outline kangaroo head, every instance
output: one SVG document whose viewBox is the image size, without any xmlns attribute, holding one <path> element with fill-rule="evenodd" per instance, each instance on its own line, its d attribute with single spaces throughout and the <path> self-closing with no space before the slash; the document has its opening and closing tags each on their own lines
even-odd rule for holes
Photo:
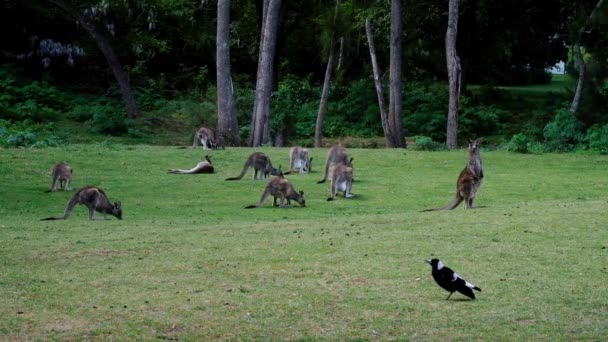
<svg viewBox="0 0 608 342">
<path fill-rule="evenodd" d="M 212 164 L 211 160 L 211 156 L 207 155 L 205 155 L 203 159 L 205 160 L 210 164 Z"/>
<path fill-rule="evenodd" d="M 483 138 L 479 138 L 474 140 L 468 139 L 468 150 L 471 152 L 477 152 L 483 140 Z"/>
<path fill-rule="evenodd" d="M 303 191 L 299 191 L 299 195 L 297 201 L 302 207 L 305 207 L 305 202 L 304 193 Z"/>
<path fill-rule="evenodd" d="M 311 157 L 306 160 L 306 164 L 304 170 L 307 171 L 311 171 L 312 167 L 312 162 L 313 158 Z"/>
<path fill-rule="evenodd" d="M 122 212 L 121 203 L 120 201 L 113 203 L 113 206 L 111 214 L 121 220 L 122 218 Z"/>
<path fill-rule="evenodd" d="M 280 164 L 278 168 L 272 168 L 270 172 L 270 174 L 276 176 L 283 177 L 284 175 L 281 169 L 281 165 Z"/>
</svg>

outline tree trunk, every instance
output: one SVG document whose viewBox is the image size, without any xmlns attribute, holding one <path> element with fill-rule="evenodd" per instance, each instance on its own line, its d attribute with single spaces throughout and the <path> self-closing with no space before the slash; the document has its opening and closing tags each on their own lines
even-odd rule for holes
<svg viewBox="0 0 608 342">
<path fill-rule="evenodd" d="M 459 58 L 456 50 L 457 32 L 459 9 L 459 0 L 449 0 L 449 6 L 448 25 L 445 39 L 447 67 L 449 83 L 449 101 L 447 127 L 447 137 L 446 142 L 449 149 L 457 148 L 458 113 L 460 90 L 461 67 Z"/>
<path fill-rule="evenodd" d="M 256 147 L 261 145 L 264 141 L 264 131 L 265 125 L 268 125 L 271 101 L 274 55 L 276 43 L 279 13 L 281 5 L 281 0 L 269 0 L 264 22 L 263 27 L 263 33 L 260 45 L 260 55 L 257 75 L 256 90 L 256 94 L 252 124 L 251 139 L 251 146 Z"/>
<path fill-rule="evenodd" d="M 325 77 L 320 102 L 316 124 L 315 133 L 315 140 L 314 147 L 322 147 L 323 131 L 323 127 L 324 117 L 327 110 L 328 101 L 330 88 L 331 78 L 334 62 L 334 51 L 335 49 L 333 45 L 330 48 L 328 60 L 326 68 Z"/>
<path fill-rule="evenodd" d="M 231 78 L 230 51 L 229 44 L 230 38 L 229 34 L 230 16 L 230 0 L 218 0 L 217 17 L 216 61 L 217 68 L 217 99 L 218 121 L 217 127 L 219 135 L 224 137 L 227 145 L 240 145 L 239 129 L 234 100 L 233 86 Z"/>
<path fill-rule="evenodd" d="M 579 75 L 575 92 L 570 108 L 571 113 L 576 113 L 578 110 L 582 96 L 584 82 L 585 78 L 586 70 L 586 65 L 583 57 L 582 50 L 580 44 L 582 36 L 583 30 L 581 29 L 578 34 L 577 40 L 574 47 L 575 57 L 577 62 L 577 66 Z"/>
<path fill-rule="evenodd" d="M 395 147 L 392 142 L 392 138 L 391 126 L 389 123 L 388 116 L 385 103 L 384 98 L 380 76 L 380 73 L 376 57 L 375 44 L 374 46 L 373 35 L 370 19 L 368 17 L 365 24 L 367 37 L 371 60 L 374 79 L 375 86 L 377 95 L 380 112 L 381 121 L 384 133 L 387 148 L 388 147 Z"/>
<path fill-rule="evenodd" d="M 92 36 L 105 58 L 117 81 L 124 100 L 128 117 L 132 119 L 136 118 L 138 114 L 137 106 L 129 84 L 129 79 L 127 74 L 120 63 L 117 56 L 109 42 L 95 26 L 95 24 L 90 22 L 80 13 L 78 9 L 67 3 L 61 0 L 47 0 L 66 12 L 71 17 L 84 27 L 83 28 Z"/>
<path fill-rule="evenodd" d="M 389 108 L 389 122 L 391 126 L 391 130 L 392 134 L 391 138 L 393 147 L 401 148 L 405 147 L 404 133 L 403 132 L 402 117 L 403 113 L 402 108 L 401 83 L 401 52 L 402 42 L 401 37 L 402 33 L 401 10 L 401 0 L 391 0 L 391 7 L 390 60 L 390 85 Z"/>
</svg>

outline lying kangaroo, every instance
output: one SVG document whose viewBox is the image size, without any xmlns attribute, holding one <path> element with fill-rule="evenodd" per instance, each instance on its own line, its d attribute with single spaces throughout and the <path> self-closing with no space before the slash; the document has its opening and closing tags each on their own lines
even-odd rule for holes
<svg viewBox="0 0 608 342">
<path fill-rule="evenodd" d="M 355 195 L 351 193 L 353 178 L 353 169 L 351 166 L 347 166 L 341 163 L 333 166 L 330 169 L 331 193 L 331 197 L 328 198 L 327 201 L 331 201 L 335 199 L 337 191 L 342 191 L 345 198 L 351 198 Z"/>
<path fill-rule="evenodd" d="M 457 188 L 456 195 L 453 201 L 443 208 L 429 209 L 423 211 L 448 210 L 452 210 L 464 201 L 464 209 L 473 208 L 473 201 L 480 189 L 483 181 L 484 176 L 480 154 L 480 146 L 482 138 L 474 140 L 468 140 L 469 161 L 467 165 L 460 174 L 457 181 Z"/>
<path fill-rule="evenodd" d="M 325 182 L 328 176 L 329 170 L 332 165 L 343 164 L 349 167 L 352 167 L 353 158 L 349 158 L 347 153 L 343 146 L 338 141 L 328 152 L 325 168 L 324 178 L 316 183 L 320 184 Z"/>
<path fill-rule="evenodd" d="M 212 164 L 210 156 L 206 155 L 203 161 L 199 162 L 194 168 L 188 170 L 184 169 L 169 169 L 167 173 L 182 174 L 207 174 L 214 173 L 214 168 Z"/>
<path fill-rule="evenodd" d="M 82 204 L 88 207 L 89 211 L 89 220 L 105 219 L 105 215 L 101 218 L 94 217 L 95 211 L 105 214 L 110 214 L 122 220 L 122 210 L 120 201 L 112 204 L 105 193 L 101 188 L 89 186 L 85 186 L 78 190 L 72 197 L 68 204 L 62 217 L 48 217 L 41 220 L 56 220 L 67 219 L 70 215 L 72 211 L 77 204 Z"/>
<path fill-rule="evenodd" d="M 261 207 L 270 195 L 274 196 L 273 206 L 277 207 L 277 199 L 279 199 L 279 207 L 291 207 L 291 200 L 295 200 L 303 207 L 305 207 L 304 191 L 297 192 L 287 178 L 280 176 L 274 178 L 268 182 L 258 204 L 245 207 L 246 208 L 254 208 Z"/>
<path fill-rule="evenodd" d="M 73 189 L 69 185 L 70 181 L 71 182 L 73 170 L 69 165 L 64 162 L 59 162 L 52 167 L 51 171 L 52 179 L 51 188 L 46 192 L 54 192 L 58 190 L 58 188 L 63 188 L 64 191 L 68 191 Z"/>
<path fill-rule="evenodd" d="M 200 127 L 194 135 L 194 139 L 193 141 L 192 148 L 196 148 L 197 146 L 201 146 L 205 149 L 218 149 L 223 148 L 223 144 L 219 143 L 221 139 L 217 139 L 215 133 L 212 129 L 205 127 Z"/>
<path fill-rule="evenodd" d="M 254 168 L 254 172 L 253 179 L 259 179 L 267 178 L 271 175 L 282 175 L 280 169 L 273 168 L 270 158 L 261 152 L 253 152 L 247 159 L 239 176 L 235 177 L 228 178 L 225 180 L 238 180 L 242 179 L 245 174 L 250 167 Z M 258 178 L 258 172 L 260 173 L 260 177 Z"/>
<path fill-rule="evenodd" d="M 300 173 L 307 173 L 311 171 L 312 163 L 313 158 L 309 156 L 309 152 L 307 149 L 297 146 L 291 148 L 289 153 L 290 155 L 290 170 L 284 173 L 289 174 L 297 170 Z"/>
</svg>

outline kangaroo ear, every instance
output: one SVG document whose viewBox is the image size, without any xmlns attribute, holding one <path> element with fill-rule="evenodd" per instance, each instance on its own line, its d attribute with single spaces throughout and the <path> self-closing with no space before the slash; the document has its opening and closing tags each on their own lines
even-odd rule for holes
<svg viewBox="0 0 608 342">
<path fill-rule="evenodd" d="M 472 144 L 473 142 L 469 137 L 467 140 L 469 144 Z"/>
<path fill-rule="evenodd" d="M 310 157 L 309 161 L 311 162 L 313 159 L 313 157 Z"/>
<path fill-rule="evenodd" d="M 115 202 L 114 205 L 117 209 L 120 209 L 121 207 L 121 202 L 119 201 L 117 202 Z"/>
<path fill-rule="evenodd" d="M 304 193 L 305 192 L 301 191 L 299 192 L 302 197 L 304 196 Z"/>
<path fill-rule="evenodd" d="M 355 157 L 351 157 L 350 160 L 351 164 L 353 162 L 354 158 Z"/>
</svg>

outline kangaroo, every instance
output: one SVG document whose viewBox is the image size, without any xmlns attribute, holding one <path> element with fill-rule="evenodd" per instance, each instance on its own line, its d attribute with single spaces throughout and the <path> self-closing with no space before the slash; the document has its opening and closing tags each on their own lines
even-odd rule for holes
<svg viewBox="0 0 608 342">
<path fill-rule="evenodd" d="M 63 188 L 64 191 L 69 191 L 73 189 L 69 185 L 71 181 L 72 177 L 73 170 L 69 165 L 64 162 L 59 162 L 53 166 L 51 170 L 52 179 L 51 188 L 46 192 L 54 192 L 58 190 L 58 188 Z"/>
<path fill-rule="evenodd" d="M 228 178 L 225 180 L 238 180 L 242 179 L 245 174 L 250 167 L 254 167 L 254 172 L 253 179 L 261 179 L 270 177 L 268 175 L 273 175 L 277 176 L 282 174 L 280 170 L 273 167 L 270 158 L 261 152 L 253 152 L 247 159 L 239 176 L 235 177 Z M 260 174 L 259 178 L 258 177 L 258 171 Z"/>
<path fill-rule="evenodd" d="M 351 193 L 353 178 L 353 167 L 342 164 L 337 164 L 330 168 L 331 193 L 331 197 L 328 198 L 327 201 L 331 201 L 335 199 L 337 191 L 342 191 L 345 198 L 351 198 L 355 196 Z"/>
<path fill-rule="evenodd" d="M 261 198 L 258 204 L 245 207 L 246 208 L 254 208 L 261 207 L 271 194 L 274 198 L 272 206 L 277 207 L 277 199 L 279 199 L 279 207 L 291 207 L 291 200 L 295 200 L 303 207 L 305 207 L 304 191 L 297 192 L 289 181 L 289 180 L 281 176 L 278 176 L 269 181 L 265 188 Z"/>
<path fill-rule="evenodd" d="M 197 146 L 201 146 L 205 149 L 218 149 L 223 148 L 223 144 L 220 143 L 222 139 L 217 139 L 215 133 L 212 129 L 205 127 L 200 127 L 194 135 L 194 139 L 193 141 L 192 148 L 196 148 Z"/>
<path fill-rule="evenodd" d="M 457 180 L 456 195 L 453 201 L 443 208 L 429 209 L 423 211 L 451 210 L 457 207 L 463 200 L 465 209 L 473 208 L 473 202 L 482 185 L 484 176 L 483 172 L 482 163 L 480 156 L 480 145 L 483 139 L 482 138 L 474 140 L 468 139 L 468 143 L 469 161 L 467 165 L 461 172 Z"/>
<path fill-rule="evenodd" d="M 203 161 L 199 162 L 194 168 L 188 170 L 184 169 L 169 169 L 167 173 L 180 174 L 207 174 L 214 173 L 214 168 L 211 161 L 211 157 L 209 155 L 205 155 Z"/>
<path fill-rule="evenodd" d="M 101 188 L 89 186 L 85 186 L 78 190 L 72 197 L 68 204 L 62 217 L 48 217 L 41 220 L 64 220 L 68 218 L 74 208 L 78 204 L 82 204 L 88 207 L 89 211 L 89 220 L 102 220 L 106 219 L 104 214 L 110 214 L 122 220 L 122 213 L 121 202 L 111 203 L 105 193 Z M 95 211 L 102 213 L 104 216 L 100 218 L 94 216 Z"/>
<path fill-rule="evenodd" d="M 327 180 L 329 170 L 332 165 L 336 165 L 341 163 L 349 167 L 353 167 L 352 166 L 353 157 L 349 159 L 347 152 L 339 141 L 329 150 L 325 166 L 325 171 L 323 179 L 317 182 L 318 184 L 323 183 Z"/>
<path fill-rule="evenodd" d="M 309 157 L 309 152 L 307 149 L 297 146 L 291 148 L 289 153 L 290 155 L 290 170 L 283 174 L 289 174 L 297 170 L 300 173 L 307 173 L 311 171 L 313 157 Z"/>
</svg>

